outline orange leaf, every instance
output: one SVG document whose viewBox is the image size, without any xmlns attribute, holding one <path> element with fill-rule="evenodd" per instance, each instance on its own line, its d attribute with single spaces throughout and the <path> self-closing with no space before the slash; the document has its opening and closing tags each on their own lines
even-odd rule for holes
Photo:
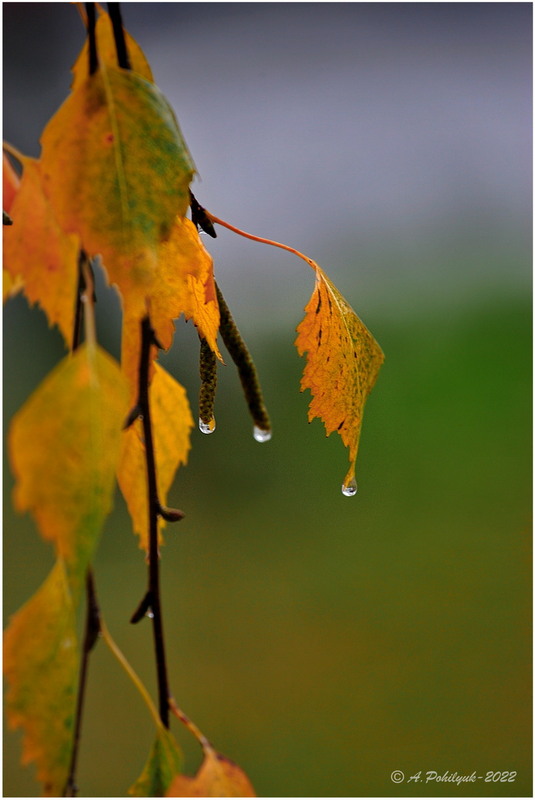
<svg viewBox="0 0 535 800">
<path fill-rule="evenodd" d="M 76 236 L 64 234 L 59 227 L 48 201 L 43 192 L 40 165 L 38 161 L 24 158 L 23 178 L 10 210 L 14 221 L 13 226 L 5 226 L 3 230 L 4 244 L 4 263 L 14 282 L 22 282 L 25 293 L 30 303 L 38 303 L 46 313 L 50 325 L 57 324 L 68 346 L 72 340 L 78 273 L 78 260 L 79 244 Z"/>
<path fill-rule="evenodd" d="M 78 668 L 75 613 L 63 562 L 59 559 L 45 582 L 32 598 L 12 617 L 4 635 L 4 654 L 3 667 L 9 686 L 6 698 L 6 711 L 10 727 L 22 727 L 24 731 L 22 763 L 36 761 L 38 779 L 42 782 L 45 796 L 62 796 L 69 769 L 72 747 Z"/>
<path fill-rule="evenodd" d="M 117 363 L 105 352 L 88 344 L 82 346 L 71 356 L 67 356 L 47 377 L 12 420 L 8 441 L 12 468 L 15 475 L 14 504 L 19 511 L 29 510 L 34 517 L 43 538 L 53 541 L 59 554 L 65 559 L 73 585 L 82 583 L 104 519 L 111 509 L 115 472 L 120 450 L 122 425 L 127 411 L 127 397 L 124 379 Z"/>
<path fill-rule="evenodd" d="M 184 314 L 185 318 L 192 320 L 217 356 L 222 361 L 216 340 L 219 328 L 219 310 L 214 285 L 212 258 L 203 245 L 195 225 L 189 219 L 176 216 L 170 238 L 161 244 L 158 250 L 158 259 L 152 285 L 147 287 L 147 306 L 150 314 L 151 324 L 159 341 L 165 350 L 171 346 L 174 333 L 174 320 Z M 130 383 L 133 396 L 135 396 L 140 353 L 140 322 L 146 311 L 139 309 L 136 300 L 138 296 L 135 290 L 123 295 L 123 321 L 121 364 Z M 154 348 L 153 357 L 158 352 Z"/>
<path fill-rule="evenodd" d="M 14 199 L 18 190 L 20 183 L 20 179 L 18 175 L 15 171 L 9 159 L 5 153 L 3 153 L 3 208 L 6 212 L 10 211 Z"/>
<path fill-rule="evenodd" d="M 99 64 L 113 67 L 117 67 L 117 54 L 112 25 L 108 14 L 98 5 L 99 15 L 95 30 Z M 124 30 L 127 49 L 132 69 L 147 80 L 153 83 L 153 77 L 150 67 L 144 54 L 137 42 Z M 89 77 L 88 44 L 87 39 L 73 67 L 73 76 L 72 90 L 76 89 Z"/>
<path fill-rule="evenodd" d="M 255 792 L 246 774 L 233 762 L 209 746 L 204 747 L 204 760 L 197 774 L 194 778 L 179 774 L 173 781 L 167 792 L 167 797 L 256 797 Z"/>
<path fill-rule="evenodd" d="M 190 432 L 194 423 L 185 391 L 181 385 L 159 365 L 155 362 L 153 379 L 149 391 L 149 398 L 153 431 L 159 501 L 164 505 L 178 467 L 186 463 L 190 445 Z M 140 536 L 140 547 L 148 549 L 148 513 L 146 465 L 141 421 L 139 419 L 124 432 L 121 456 L 117 474 L 118 481 L 132 518 L 134 531 Z M 160 531 L 164 526 L 166 521 L 159 519 Z"/>
<path fill-rule="evenodd" d="M 311 298 L 305 309 L 306 316 L 297 328 L 298 336 L 295 343 L 300 356 L 307 352 L 307 360 L 301 383 L 301 390 L 310 389 L 312 394 L 308 415 L 309 421 L 316 417 L 323 419 L 328 436 L 334 431 L 338 431 L 345 446 L 349 448 L 350 467 L 344 480 L 343 491 L 348 495 L 356 493 L 355 467 L 364 406 L 384 359 L 381 348 L 350 306 L 321 269 L 316 266 L 316 285 Z"/>
</svg>

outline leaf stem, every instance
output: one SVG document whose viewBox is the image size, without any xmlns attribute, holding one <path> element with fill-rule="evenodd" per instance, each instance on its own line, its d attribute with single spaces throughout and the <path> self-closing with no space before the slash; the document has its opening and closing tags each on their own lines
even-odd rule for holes
<svg viewBox="0 0 535 800">
<path fill-rule="evenodd" d="M 203 209 L 206 215 L 212 223 L 220 224 L 235 233 L 239 235 L 257 242 L 266 244 L 280 248 L 294 254 L 303 260 L 315 271 L 319 269 L 319 265 L 312 259 L 305 254 L 290 246 L 276 241 L 254 235 L 246 232 L 219 218 L 207 210 Z"/>
<path fill-rule="evenodd" d="M 139 677 L 115 642 L 103 620 L 101 620 L 100 626 L 100 630 L 102 638 L 114 656 L 121 665 L 139 692 L 143 699 L 157 727 L 162 727 L 162 722 L 155 706 L 149 693 Z"/>
<path fill-rule="evenodd" d="M 169 698 L 169 706 L 172 713 L 183 723 L 199 742 L 204 749 L 213 749 L 211 744 L 207 738 L 199 729 L 195 724 L 176 704 L 173 698 Z"/>
<path fill-rule="evenodd" d="M 77 788 L 75 779 L 80 741 L 85 693 L 87 682 L 87 675 L 89 656 L 97 641 L 102 626 L 92 570 L 88 568 L 86 579 L 86 600 L 87 604 L 84 640 L 80 668 L 72 752 L 68 775 L 63 793 L 63 797 L 75 797 L 77 793 Z"/>
<path fill-rule="evenodd" d="M 112 23 L 115 44 L 116 48 L 118 63 L 118 67 L 128 70 L 132 68 L 128 53 L 122 20 L 120 5 L 117 1 L 107 3 L 109 15 Z"/>
</svg>

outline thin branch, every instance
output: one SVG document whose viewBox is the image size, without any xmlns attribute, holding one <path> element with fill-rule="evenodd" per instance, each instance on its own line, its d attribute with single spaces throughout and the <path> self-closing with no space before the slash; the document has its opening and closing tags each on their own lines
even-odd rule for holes
<svg viewBox="0 0 535 800">
<path fill-rule="evenodd" d="M 155 338 L 149 317 L 145 316 L 141 323 L 141 348 L 138 377 L 138 396 L 136 406 L 138 416 L 142 419 L 147 475 L 148 509 L 149 517 L 148 584 L 147 592 L 131 621 L 136 622 L 142 618 L 141 607 L 144 613 L 150 610 L 152 620 L 159 700 L 159 712 L 161 721 L 165 728 L 169 728 L 169 693 L 160 594 L 159 556 L 158 539 L 158 519 L 163 510 L 158 497 L 155 457 L 149 397 L 149 374 L 151 359 L 151 347 L 154 346 Z M 127 419 L 132 420 L 133 412 Z"/>
<path fill-rule="evenodd" d="M 96 643 L 100 630 L 100 614 L 92 571 L 90 566 L 86 574 L 86 618 L 84 639 L 80 667 L 71 760 L 63 796 L 74 797 L 78 793 L 75 779 L 80 740 L 89 656 Z M 86 337 L 94 336 L 94 286 L 92 269 L 86 253 L 82 248 L 79 253 L 78 266 L 78 281 L 76 301 L 75 318 L 73 327 L 72 348 L 72 353 L 79 347 L 81 339 L 81 319 L 85 315 Z"/>
<path fill-rule="evenodd" d="M 99 66 L 97 48 L 95 26 L 96 28 L 96 11 L 94 2 L 86 3 L 85 4 L 87 16 L 87 27 L 89 47 L 88 48 L 88 63 L 89 75 L 93 75 L 97 71 Z"/>
<path fill-rule="evenodd" d="M 73 746 L 69 771 L 63 794 L 64 797 L 75 797 L 78 792 L 75 780 L 82 722 L 85 693 L 87 682 L 87 672 L 90 653 L 96 644 L 101 628 L 100 612 L 96 594 L 92 570 L 89 567 L 86 577 L 86 591 L 87 605 L 86 622 L 79 678 L 78 691 L 73 740 Z"/>
<path fill-rule="evenodd" d="M 118 62 L 119 67 L 128 70 L 132 68 L 127 48 L 120 7 L 120 4 L 116 2 L 111 2 L 107 4 L 109 14 L 112 24 Z"/>
</svg>

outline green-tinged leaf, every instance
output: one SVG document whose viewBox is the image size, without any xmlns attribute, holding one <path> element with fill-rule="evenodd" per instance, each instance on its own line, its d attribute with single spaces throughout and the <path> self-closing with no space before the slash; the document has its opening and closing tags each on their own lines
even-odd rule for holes
<svg viewBox="0 0 535 800">
<path fill-rule="evenodd" d="M 74 322 L 78 276 L 79 239 L 75 234 L 67 235 L 60 229 L 42 187 L 42 179 L 39 161 L 24 158 L 24 168 L 22 180 L 11 206 L 14 224 L 3 229 L 4 249 L 4 265 L 11 277 L 11 286 L 21 285 L 30 303 L 38 303 L 46 314 L 50 325 L 57 324 L 68 347 L 70 347 Z"/>
<path fill-rule="evenodd" d="M 154 363 L 154 373 L 149 392 L 149 398 L 153 430 L 158 492 L 160 503 L 165 504 L 167 494 L 179 466 L 186 463 L 190 447 L 190 433 L 194 423 L 190 408 L 184 388 L 158 364 Z M 119 484 L 132 518 L 134 530 L 140 537 L 140 547 L 148 548 L 148 508 L 145 452 L 141 421 L 139 419 L 124 432 L 121 456 L 117 474 Z M 159 519 L 160 530 L 165 524 L 165 520 Z"/>
<path fill-rule="evenodd" d="M 316 285 L 310 300 L 305 309 L 306 316 L 297 328 L 298 336 L 295 343 L 300 355 L 307 353 L 307 360 L 301 383 L 301 389 L 310 389 L 312 396 L 308 414 L 309 421 L 316 417 L 323 419 L 327 435 L 338 430 L 344 444 L 348 447 L 350 466 L 343 484 L 344 493 L 351 494 L 356 491 L 355 476 L 355 465 L 365 402 L 375 382 L 384 357 L 381 349 L 371 334 L 344 298 L 320 268 L 315 265 Z"/>
<path fill-rule="evenodd" d="M 43 793 L 48 796 L 61 796 L 68 773 L 71 754 L 76 698 L 76 690 L 79 658 L 76 641 L 75 615 L 64 564 L 60 558 L 42 586 L 30 600 L 12 617 L 4 636 L 4 670 L 9 686 L 6 698 L 6 712 L 10 726 L 24 728 L 22 763 L 36 762 L 38 779 L 43 783 Z"/>
<path fill-rule="evenodd" d="M 141 775 L 129 790 L 129 795 L 141 797 L 160 797 L 165 795 L 172 781 L 180 771 L 182 762 L 182 755 L 179 747 L 171 733 L 164 728 L 160 726 L 148 759 Z"/>
<path fill-rule="evenodd" d="M 103 521 L 111 509 L 115 472 L 120 450 L 122 425 L 127 411 L 127 387 L 119 366 L 107 353 L 95 346 L 83 345 L 71 356 L 66 357 L 43 382 L 13 419 L 9 433 L 9 453 L 16 482 L 13 501 L 18 511 L 31 511 L 43 537 L 54 542 L 59 555 L 65 559 L 73 585 L 81 583 L 95 547 Z"/>
<path fill-rule="evenodd" d="M 157 87 L 136 73 L 108 67 L 87 78 L 69 97 L 48 124 L 42 136 L 42 163 L 45 189 L 63 230 L 79 234 L 85 251 L 91 256 L 101 254 L 111 283 L 116 283 L 122 293 L 136 292 L 142 314 L 145 307 L 145 298 L 153 283 L 159 244 L 169 236 L 177 214 L 184 215 L 189 204 L 189 185 L 194 172 L 194 166 L 171 108 Z"/>
</svg>

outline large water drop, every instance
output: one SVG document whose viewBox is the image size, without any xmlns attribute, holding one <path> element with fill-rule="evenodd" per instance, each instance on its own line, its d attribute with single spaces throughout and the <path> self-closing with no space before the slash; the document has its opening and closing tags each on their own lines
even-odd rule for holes
<svg viewBox="0 0 535 800">
<path fill-rule="evenodd" d="M 270 440 L 272 436 L 271 430 L 266 430 L 261 428 L 257 426 L 254 426 L 253 433 L 254 438 L 257 442 L 262 443 L 266 442 Z"/>
<path fill-rule="evenodd" d="M 199 429 L 202 433 L 206 434 L 210 434 L 214 432 L 216 428 L 216 422 L 213 416 L 208 422 L 204 422 L 200 417 L 199 420 Z"/>
<path fill-rule="evenodd" d="M 342 493 L 346 496 L 351 497 L 357 494 L 357 483 L 354 477 L 350 482 L 342 485 Z"/>
</svg>

